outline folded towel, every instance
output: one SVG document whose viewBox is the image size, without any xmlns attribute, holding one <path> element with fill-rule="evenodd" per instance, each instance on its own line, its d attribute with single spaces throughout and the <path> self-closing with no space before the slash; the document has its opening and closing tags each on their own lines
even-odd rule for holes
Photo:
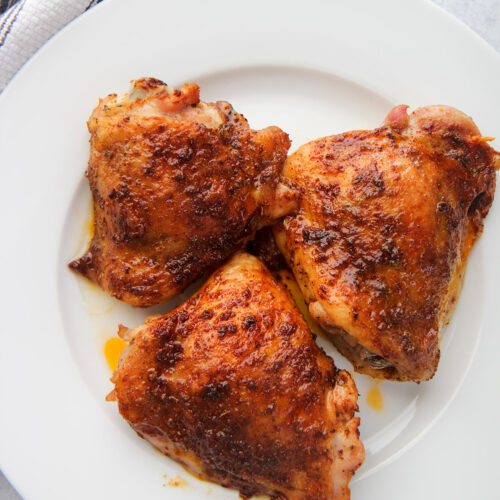
<svg viewBox="0 0 500 500">
<path fill-rule="evenodd" d="M 39 48 L 51 37 L 73 19 L 102 0 L 2 0 L 0 10 L 4 14 L 0 14 L 0 93 L 10 80 L 20 68 L 32 55 Z"/>
</svg>

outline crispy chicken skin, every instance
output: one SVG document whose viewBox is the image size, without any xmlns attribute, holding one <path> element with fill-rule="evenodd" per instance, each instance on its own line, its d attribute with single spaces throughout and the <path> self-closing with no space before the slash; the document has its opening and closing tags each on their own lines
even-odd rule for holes
<svg viewBox="0 0 500 500">
<path fill-rule="evenodd" d="M 359 440 L 357 409 L 357 390 L 349 373 L 336 369 L 332 360 L 317 345 L 289 294 L 256 257 L 240 251 L 212 276 L 199 292 L 173 311 L 121 335 L 130 341 L 112 378 L 116 388 L 108 399 L 117 398 L 120 412 L 138 434 L 198 476 L 239 490 L 243 497 L 266 493 L 275 499 L 304 500 L 337 500 L 350 498 L 348 481 L 364 459 L 364 449 Z"/>
<path fill-rule="evenodd" d="M 353 364 L 356 370 L 380 378 L 408 381 L 423 381 L 432 378 L 438 365 L 441 330 L 448 320 L 458 296 L 469 250 L 482 229 L 482 222 L 492 204 L 500 155 L 488 145 L 471 119 L 456 109 L 444 106 L 421 107 L 408 116 L 406 106 L 398 106 L 391 111 L 382 127 L 371 131 L 355 131 L 316 140 L 303 146 L 287 160 L 282 174 L 289 184 L 301 193 L 301 203 L 296 215 L 286 217 L 274 230 L 277 242 L 299 282 L 313 317 L 329 332 L 335 345 Z"/>
<path fill-rule="evenodd" d="M 87 252 L 81 257 L 70 263 L 70 267 L 95 282 L 115 297 L 134 306 L 150 306 L 171 299 L 204 273 L 213 269 L 239 248 L 243 248 L 255 231 L 290 211 L 294 204 L 289 192 L 278 180 L 290 143 L 288 135 L 275 126 L 258 131 L 250 129 L 244 117 L 236 112 L 227 102 L 206 103 L 199 101 L 199 87 L 192 83 L 175 90 L 157 79 L 145 78 L 135 82 L 130 93 L 119 99 L 113 94 L 101 100 L 89 119 L 88 126 L 91 136 L 90 158 L 87 173 L 94 204 L 94 233 Z"/>
</svg>

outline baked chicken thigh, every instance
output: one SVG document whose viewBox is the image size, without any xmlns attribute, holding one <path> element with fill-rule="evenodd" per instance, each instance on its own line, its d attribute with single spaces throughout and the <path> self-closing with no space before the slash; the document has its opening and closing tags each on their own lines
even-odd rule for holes
<svg viewBox="0 0 500 500">
<path fill-rule="evenodd" d="M 244 117 L 236 112 L 227 102 L 206 103 L 199 101 L 199 87 L 194 83 L 175 90 L 157 79 L 147 78 L 135 82 L 130 93 L 119 99 L 115 94 L 101 100 L 89 119 L 88 126 L 91 136 L 90 158 L 87 173 L 94 204 L 94 233 L 87 252 L 69 266 L 95 282 L 115 297 L 135 306 L 149 306 L 171 299 L 204 273 L 213 269 L 235 251 L 243 247 L 256 230 L 288 212 L 294 204 L 289 192 L 278 181 L 290 142 L 287 134 L 275 126 L 258 131 L 250 129 Z"/>
<path fill-rule="evenodd" d="M 300 208 L 295 215 L 287 217 L 274 228 L 277 243 L 297 278 L 312 315 L 331 335 L 334 344 L 353 364 L 356 370 L 380 378 L 417 381 L 429 380 L 435 373 L 440 355 L 439 346 L 442 326 L 448 321 L 459 294 L 468 254 L 478 235 L 493 200 L 497 170 L 500 165 L 500 155 L 490 147 L 470 118 L 454 108 L 443 106 L 421 107 L 408 116 L 406 106 L 398 106 L 391 111 L 382 127 L 371 131 L 355 131 L 316 140 L 303 146 L 287 160 L 283 174 L 289 185 L 301 193 Z"/>
<path fill-rule="evenodd" d="M 198 476 L 240 490 L 242 497 L 265 493 L 275 499 L 304 500 L 333 500 L 349 498 L 349 480 L 364 458 L 364 449 L 359 440 L 357 411 L 357 390 L 349 373 L 336 369 L 332 360 L 318 347 L 288 292 L 254 256 L 239 252 L 212 276 L 199 292 L 176 309 L 133 330 L 122 330 L 121 334 L 129 343 L 112 378 L 115 388 L 108 399 L 117 399 L 120 412 L 138 434 Z"/>
</svg>

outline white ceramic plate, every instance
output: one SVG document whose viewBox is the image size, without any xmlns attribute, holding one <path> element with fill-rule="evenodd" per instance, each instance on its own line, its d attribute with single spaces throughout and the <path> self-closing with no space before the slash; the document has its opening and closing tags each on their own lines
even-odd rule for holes
<svg viewBox="0 0 500 500">
<path fill-rule="evenodd" d="M 99 96 L 126 90 L 130 79 L 153 75 L 175 86 L 191 80 L 200 84 L 203 100 L 225 99 L 246 116 L 253 128 L 276 124 L 291 134 L 294 149 L 309 139 L 348 130 L 377 127 L 393 104 L 406 103 L 413 107 L 444 102 L 470 113 L 485 135 L 500 135 L 500 61 L 494 51 L 458 23 L 427 2 L 390 0 L 339 2 L 304 1 L 202 2 L 177 2 L 108 0 L 64 29 L 31 60 L 0 97 L 0 149 L 2 156 L 2 189 L 1 206 L 3 233 L 2 344 L 0 354 L 0 466 L 27 499 L 148 498 L 238 498 L 236 493 L 195 479 L 139 438 L 119 416 L 115 404 L 103 401 L 111 386 L 102 348 L 106 339 L 114 335 L 118 322 L 135 327 L 152 311 L 135 310 L 100 293 L 67 270 L 66 265 L 85 245 L 90 199 L 84 174 L 88 153 L 88 134 L 84 125 Z M 355 375 L 360 392 L 361 432 L 368 455 L 354 482 L 367 483 L 370 475 L 403 454 L 441 416 L 457 392 L 469 368 L 482 330 L 490 336 L 498 322 L 498 299 L 494 286 L 499 276 L 498 253 L 500 214 L 495 206 L 487 220 L 485 233 L 471 254 L 463 292 L 452 320 L 444 334 L 440 369 L 432 381 L 421 385 L 384 382 L 380 387 L 385 409 L 375 412 L 365 399 L 373 383 L 368 377 Z M 326 341 L 319 341 L 340 367 L 351 367 Z M 373 498 L 363 487 L 353 484 L 354 500 Z M 408 485 L 400 484 L 398 498 L 409 498 Z M 154 312 L 167 310 L 180 301 L 154 308 Z M 168 486 L 181 477 L 181 486 Z"/>
</svg>

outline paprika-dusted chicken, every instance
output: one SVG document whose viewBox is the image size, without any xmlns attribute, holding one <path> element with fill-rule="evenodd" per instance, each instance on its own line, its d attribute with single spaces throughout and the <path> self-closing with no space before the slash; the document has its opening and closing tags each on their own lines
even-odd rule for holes
<svg viewBox="0 0 500 500">
<path fill-rule="evenodd" d="M 278 181 L 290 142 L 287 134 L 275 126 L 259 131 L 250 129 L 245 119 L 226 102 L 206 103 L 199 101 L 199 87 L 194 83 L 175 90 L 157 79 L 147 78 L 135 82 L 131 92 L 120 99 L 114 94 L 101 100 L 89 119 L 88 126 L 91 136 L 91 150 L 87 174 L 94 201 L 94 234 L 87 252 L 69 265 L 119 299 L 136 306 L 149 306 L 171 299 L 205 272 L 213 269 L 239 248 L 243 248 L 255 231 L 290 211 L 293 204 L 290 194 Z"/>
<path fill-rule="evenodd" d="M 357 411 L 357 391 L 350 375 L 335 368 L 333 361 L 316 344 L 304 320 L 287 291 L 255 256 L 239 252 L 212 276 L 197 294 L 169 313 L 132 330 L 122 330 L 121 334 L 129 343 L 112 378 L 116 388 L 107 399 L 117 399 L 120 412 L 137 433 L 198 476 L 239 490 L 244 497 L 265 493 L 275 499 L 304 500 L 337 500 L 349 498 L 349 480 L 364 458 L 364 449 L 359 440 Z"/>
<path fill-rule="evenodd" d="M 469 251 L 482 228 L 482 222 L 493 200 L 497 170 L 500 165 L 500 155 L 488 145 L 471 119 L 456 109 L 444 106 L 423 107 L 408 115 L 405 106 L 398 106 L 391 111 L 382 127 L 371 131 L 355 131 L 316 140 L 303 146 L 287 160 L 282 174 L 289 184 L 300 192 L 301 200 L 297 214 L 286 218 L 274 228 L 277 244 L 286 257 L 300 285 L 313 317 L 329 332 L 335 345 L 353 364 L 356 370 L 380 378 L 418 381 L 429 380 L 434 374 L 439 362 L 441 329 L 448 321 L 459 293 Z"/>
</svg>

